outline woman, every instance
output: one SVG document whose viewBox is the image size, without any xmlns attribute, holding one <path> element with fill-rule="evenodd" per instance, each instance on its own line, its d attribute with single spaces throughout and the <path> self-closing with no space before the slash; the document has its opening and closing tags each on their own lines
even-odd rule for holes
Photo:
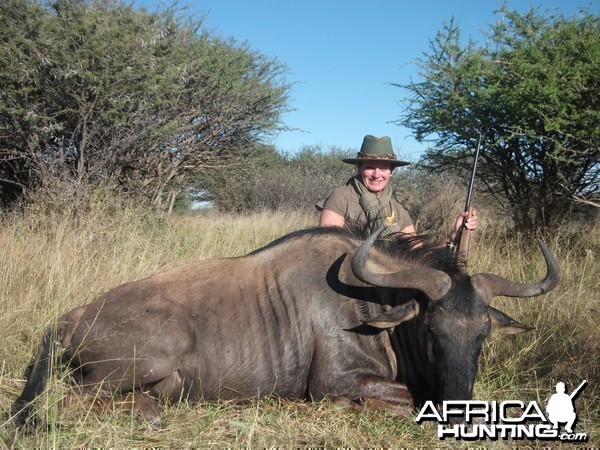
<svg viewBox="0 0 600 450">
<path fill-rule="evenodd" d="M 343 227 L 347 222 L 353 223 L 372 232 L 377 229 L 384 223 L 388 226 L 384 234 L 389 234 L 399 232 L 415 236 L 416 232 L 413 222 L 405 209 L 395 199 L 389 183 L 393 170 L 397 167 L 407 165 L 411 163 L 397 160 L 393 152 L 390 137 L 378 138 L 368 134 L 364 138 L 360 151 L 355 158 L 344 159 L 343 161 L 357 166 L 358 174 L 349 180 L 346 185 L 335 189 L 327 199 L 317 205 L 321 212 L 319 225 Z M 474 209 L 471 216 L 465 221 L 469 213 L 463 212 L 457 217 L 454 230 L 448 238 L 450 242 L 454 241 L 463 224 L 469 230 L 475 230 L 477 226 L 477 213 Z"/>
</svg>

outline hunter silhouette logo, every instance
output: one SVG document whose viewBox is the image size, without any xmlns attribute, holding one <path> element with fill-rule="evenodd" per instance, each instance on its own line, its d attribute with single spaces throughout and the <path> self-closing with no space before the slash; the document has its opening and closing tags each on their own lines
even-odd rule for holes
<svg viewBox="0 0 600 450">
<path fill-rule="evenodd" d="M 439 439 L 454 438 L 459 440 L 512 439 L 576 441 L 585 442 L 588 438 L 587 433 L 574 433 L 574 426 L 578 418 L 573 403 L 588 382 L 584 379 L 571 394 L 566 394 L 565 382 L 557 382 L 556 393 L 551 396 L 546 406 L 546 415 L 536 401 L 525 402 L 517 400 L 509 400 L 501 402 L 491 401 L 492 402 L 474 400 L 464 401 L 460 400 L 444 401 L 438 409 L 432 401 L 426 401 L 416 418 L 418 424 L 426 420 L 438 421 L 438 435 Z M 564 424 L 564 432 L 561 433 L 561 424 Z"/>
<path fill-rule="evenodd" d="M 548 418 L 553 424 L 553 429 L 559 429 L 559 423 L 566 423 L 565 430 L 568 433 L 574 433 L 572 428 L 577 418 L 573 404 L 574 399 L 588 382 L 585 379 L 569 396 L 565 391 L 565 383 L 559 381 L 556 386 L 556 393 L 552 395 L 547 405 Z"/>
</svg>

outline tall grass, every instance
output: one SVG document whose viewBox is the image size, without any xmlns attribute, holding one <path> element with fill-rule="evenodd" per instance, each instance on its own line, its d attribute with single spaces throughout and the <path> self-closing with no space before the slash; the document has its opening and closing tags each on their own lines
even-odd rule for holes
<svg viewBox="0 0 600 450">
<path fill-rule="evenodd" d="M 45 327 L 62 312 L 89 302 L 109 288 L 191 260 L 243 255 L 292 230 L 312 225 L 318 220 L 312 213 L 266 213 L 238 216 L 207 213 L 169 218 L 145 214 L 131 207 L 114 210 L 94 209 L 82 215 L 26 214 L 0 218 L 0 411 L 6 412 L 23 387 L 25 367 L 29 364 Z M 58 405 L 68 389 L 64 380 L 57 376 L 36 409 L 51 426 L 27 435 L 10 426 L 7 416 L 1 417 L 0 444 L 1 448 L 138 447 L 360 447 L 458 447 L 462 444 L 437 440 L 435 428 L 381 412 L 353 413 L 325 402 L 314 404 L 273 399 L 259 400 L 243 404 L 227 402 L 208 402 L 197 405 L 180 404 L 167 407 L 167 428 L 154 431 L 124 412 L 97 414 L 83 402 L 71 405 L 59 414 Z M 494 306 L 536 329 L 532 332 L 509 336 L 494 332 L 484 344 L 474 397 L 485 400 L 517 399 L 545 404 L 557 381 L 565 381 L 570 390 L 585 378 L 589 384 L 576 403 L 579 419 L 578 429 L 587 432 L 591 439 L 587 445 L 600 445 L 599 353 L 600 233 L 597 227 L 584 233 L 558 235 L 549 245 L 561 264 L 562 280 L 557 290 L 535 299 L 495 299 Z M 543 259 L 535 244 L 507 236 L 484 226 L 473 239 L 470 272 L 495 272 L 519 282 L 536 281 L 545 271 Z M 485 443 L 493 447 L 505 447 L 502 441 Z"/>
</svg>

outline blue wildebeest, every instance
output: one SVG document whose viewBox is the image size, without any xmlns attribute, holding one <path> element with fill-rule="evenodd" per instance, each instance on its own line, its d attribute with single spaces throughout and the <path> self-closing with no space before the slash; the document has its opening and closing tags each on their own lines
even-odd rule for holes
<svg viewBox="0 0 600 450">
<path fill-rule="evenodd" d="M 560 279 L 557 263 L 545 245 L 539 241 L 548 268 L 544 280 L 531 284 L 517 284 L 495 275 L 483 273 L 469 276 L 440 249 L 399 238 L 377 239 L 377 232 L 364 241 L 346 230 L 332 228 L 296 231 L 244 257 L 194 262 L 114 288 L 93 302 L 64 314 L 46 331 L 22 394 L 11 407 L 16 423 L 25 424 L 32 413 L 34 399 L 45 389 L 54 353 L 69 367 L 80 392 L 111 398 L 117 395 L 133 397 L 133 407 L 148 420 L 158 420 L 163 411 L 159 400 L 239 399 L 270 395 L 291 399 L 338 399 L 351 406 L 386 408 L 406 415 L 412 406 L 428 400 L 471 399 L 481 345 L 493 325 L 512 333 L 530 330 L 489 305 L 494 296 L 534 297 L 552 290 Z"/>
</svg>

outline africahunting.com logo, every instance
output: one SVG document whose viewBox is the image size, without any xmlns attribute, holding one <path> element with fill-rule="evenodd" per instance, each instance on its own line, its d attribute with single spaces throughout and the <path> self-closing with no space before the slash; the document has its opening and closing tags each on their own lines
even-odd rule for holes
<svg viewBox="0 0 600 450">
<path fill-rule="evenodd" d="M 422 407 L 416 419 L 419 424 L 425 421 L 436 421 L 438 425 L 438 435 L 440 439 L 453 438 L 461 440 L 509 439 L 514 440 L 552 440 L 584 442 L 588 440 L 587 433 L 574 431 L 577 418 L 573 402 L 588 382 L 584 380 L 571 394 L 567 394 L 564 382 L 557 382 L 556 391 L 550 398 L 545 409 L 546 415 L 535 400 L 527 403 L 517 400 L 509 400 L 501 402 L 471 401 L 444 401 L 440 408 L 436 408 L 433 402 L 429 401 Z"/>
</svg>

